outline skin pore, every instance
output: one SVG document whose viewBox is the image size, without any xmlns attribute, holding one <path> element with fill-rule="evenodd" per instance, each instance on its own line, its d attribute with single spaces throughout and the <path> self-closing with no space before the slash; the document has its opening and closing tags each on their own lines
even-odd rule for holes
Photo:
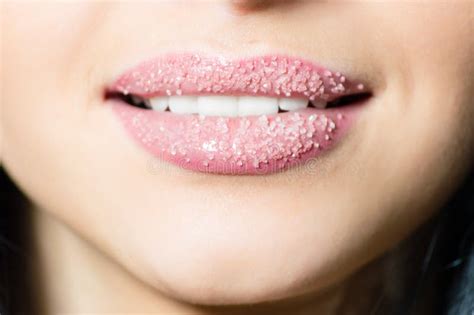
<svg viewBox="0 0 474 315">
<path fill-rule="evenodd" d="M 0 130 L 1 161 L 4 168 L 31 201 L 40 290 L 45 314 L 75 313 L 238 314 L 254 313 L 335 314 L 370 314 L 387 285 L 386 267 L 401 256 L 386 254 L 433 216 L 458 186 L 474 160 L 474 116 L 473 39 L 471 35 L 474 5 L 463 1 L 448 3 L 350 3 L 282 0 L 278 1 L 205 1 L 37 3 L 4 3 L 3 7 Z M 126 69 L 148 58 L 174 51 L 196 51 L 233 57 L 273 53 L 301 56 L 367 81 L 373 94 L 347 139 L 329 154 L 304 167 L 266 176 L 219 176 L 188 172 L 156 161 L 130 141 L 103 97 L 104 88 Z M 411 278 L 401 269 L 402 289 Z M 403 242 L 395 253 L 411 251 Z M 255 308 L 246 305 L 255 303 L 266 303 Z"/>
</svg>

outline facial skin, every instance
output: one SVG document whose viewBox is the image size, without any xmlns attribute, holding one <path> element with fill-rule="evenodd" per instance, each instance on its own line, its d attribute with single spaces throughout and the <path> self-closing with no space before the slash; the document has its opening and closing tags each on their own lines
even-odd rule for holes
<svg viewBox="0 0 474 315">
<path fill-rule="evenodd" d="M 55 218 L 142 283 L 177 300 L 211 305 L 252 303 L 293 297 L 303 293 L 318 292 L 340 281 L 405 238 L 436 212 L 457 186 L 470 167 L 474 156 L 474 105 L 473 4 L 468 2 L 417 4 L 359 3 L 343 4 L 312 1 L 269 1 L 262 6 L 235 4 L 231 1 L 193 1 L 185 3 L 170 1 L 153 3 L 6 4 L 3 11 L 0 136 L 2 165 L 37 207 L 37 211 Z M 341 69 L 367 81 L 374 95 L 363 110 L 349 137 L 333 151 L 310 166 L 268 176 L 219 176 L 195 173 L 160 164 L 130 140 L 103 97 L 104 88 L 127 68 L 151 57 L 174 51 L 198 51 L 232 56 L 281 53 L 307 58 L 331 68 Z"/>
</svg>

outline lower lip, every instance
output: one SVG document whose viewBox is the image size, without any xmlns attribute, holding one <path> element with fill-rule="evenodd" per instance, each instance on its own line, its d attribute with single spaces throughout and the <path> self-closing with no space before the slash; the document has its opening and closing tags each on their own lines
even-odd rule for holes
<svg viewBox="0 0 474 315">
<path fill-rule="evenodd" d="M 181 168 L 199 172 L 232 175 L 264 175 L 282 171 L 295 166 L 307 163 L 330 151 L 346 136 L 358 113 L 360 106 L 349 106 L 340 108 L 319 110 L 311 108 L 295 112 L 289 112 L 268 116 L 228 117 L 207 117 L 195 115 L 187 115 L 141 109 L 116 101 L 112 107 L 127 131 L 138 144 L 159 160 L 171 163 Z"/>
</svg>

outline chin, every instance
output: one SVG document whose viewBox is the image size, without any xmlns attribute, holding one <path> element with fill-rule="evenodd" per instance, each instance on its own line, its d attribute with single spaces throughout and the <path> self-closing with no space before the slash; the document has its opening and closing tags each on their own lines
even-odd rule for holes
<svg viewBox="0 0 474 315">
<path fill-rule="evenodd" d="M 155 246 L 160 251 L 141 250 L 142 258 L 137 260 L 142 265 L 137 269 L 146 271 L 141 277 L 164 294 L 188 303 L 203 305 L 227 305 L 250 304 L 282 300 L 321 289 L 330 285 L 336 272 L 326 266 L 332 266 L 330 258 L 336 256 L 329 246 L 314 244 L 315 251 L 301 245 L 301 235 L 290 228 L 288 233 L 276 230 L 269 234 L 262 225 L 260 231 L 254 228 L 247 228 L 233 224 L 225 226 L 221 225 L 213 225 L 203 229 L 194 229 L 173 238 L 162 237 Z"/>
<path fill-rule="evenodd" d="M 197 266 L 185 265 L 178 267 L 166 274 L 164 278 L 160 277 L 159 282 L 166 285 L 160 290 L 175 299 L 191 304 L 206 305 L 235 305 L 256 304 L 266 302 L 282 300 L 300 295 L 310 290 L 309 284 L 303 281 L 304 275 L 282 277 L 282 271 L 277 270 L 270 264 L 266 270 L 261 272 L 250 266 L 236 266 L 232 263 L 218 263 L 214 261 L 206 266 Z"/>
</svg>

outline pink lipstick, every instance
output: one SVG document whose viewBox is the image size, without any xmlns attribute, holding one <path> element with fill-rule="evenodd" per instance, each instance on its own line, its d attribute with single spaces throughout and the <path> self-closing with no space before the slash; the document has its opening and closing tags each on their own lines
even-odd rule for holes
<svg viewBox="0 0 474 315">
<path fill-rule="evenodd" d="M 237 60 L 228 60 L 222 57 L 207 57 L 194 54 L 178 54 L 152 60 L 143 63 L 137 67 L 128 71 L 115 82 L 110 90 L 117 90 L 125 94 L 129 93 L 145 97 L 165 95 L 200 95 L 204 94 L 245 95 L 263 95 L 273 97 L 283 97 L 306 98 L 312 101 L 318 99 L 329 100 L 341 94 L 364 90 L 364 84 L 350 82 L 347 77 L 338 72 L 333 72 L 307 61 L 299 59 L 279 56 L 266 56 Z"/>
<path fill-rule="evenodd" d="M 222 174 L 267 174 L 289 168 L 315 158 L 334 147 L 347 133 L 354 122 L 360 107 L 354 105 L 329 108 L 328 105 L 344 96 L 368 92 L 362 83 L 351 80 L 341 73 L 332 71 L 305 60 L 280 56 L 265 56 L 242 59 L 231 59 L 193 54 L 174 54 L 144 62 L 126 72 L 107 88 L 108 94 L 127 96 L 143 100 L 147 107 L 158 99 L 161 105 L 158 110 L 137 107 L 117 100 L 113 101 L 113 109 L 132 138 L 155 157 L 189 170 Z M 202 112 L 212 96 L 223 96 L 222 107 L 227 106 L 224 115 L 207 115 L 208 111 Z M 172 103 L 182 99 L 187 101 L 186 110 L 178 112 Z M 298 106 L 285 107 L 289 100 L 297 100 Z M 257 106 L 265 106 L 266 114 L 251 114 L 262 109 Z M 252 106 L 251 100 L 255 100 L 255 108 L 248 109 Z M 221 106 L 218 102 L 212 102 L 213 106 Z"/>
</svg>

